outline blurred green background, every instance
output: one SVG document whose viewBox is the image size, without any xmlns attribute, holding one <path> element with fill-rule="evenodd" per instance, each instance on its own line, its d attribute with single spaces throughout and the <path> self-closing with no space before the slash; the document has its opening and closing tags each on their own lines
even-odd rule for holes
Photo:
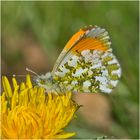
<svg viewBox="0 0 140 140">
<path fill-rule="evenodd" d="M 138 107 L 139 101 L 138 82 L 139 72 L 138 74 L 139 43 L 139 10 L 139 1 L 109 2 L 83 2 L 85 1 L 77 2 L 12 2 L 2 2 L 2 12 L 1 16 L 2 20 L 2 61 L 2 75 L 7 75 L 10 79 L 13 74 L 26 74 L 25 68 L 27 67 L 39 73 L 44 73 L 51 70 L 56 60 L 62 49 L 73 34 L 79 30 L 82 27 L 86 25 L 97 25 L 106 28 L 110 35 L 112 42 L 112 46 L 114 53 L 117 57 L 122 67 L 122 77 L 117 87 L 111 95 L 96 94 L 80 94 L 74 95 L 75 100 L 80 104 L 85 105 L 79 109 L 77 113 L 77 118 L 74 119 L 67 128 L 67 131 L 74 131 L 78 134 L 73 138 L 93 138 L 103 136 L 108 136 L 108 138 L 138 138 L 139 118 L 138 114 L 139 110 Z"/>
</svg>

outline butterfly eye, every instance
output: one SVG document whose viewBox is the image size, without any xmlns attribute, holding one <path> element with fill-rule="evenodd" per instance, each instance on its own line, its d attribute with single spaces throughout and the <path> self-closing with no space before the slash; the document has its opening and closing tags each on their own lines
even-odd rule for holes
<svg viewBox="0 0 140 140">
<path fill-rule="evenodd" d="M 36 76 L 34 78 L 33 76 L 33 80 L 36 84 L 40 83 L 40 78 Z"/>
</svg>

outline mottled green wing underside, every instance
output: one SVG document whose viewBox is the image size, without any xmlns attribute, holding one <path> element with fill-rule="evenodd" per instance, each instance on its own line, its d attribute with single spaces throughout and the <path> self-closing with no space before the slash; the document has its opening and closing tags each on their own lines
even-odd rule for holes
<svg viewBox="0 0 140 140">
<path fill-rule="evenodd" d="M 111 51 L 106 51 L 106 52 L 99 50 L 85 50 L 80 53 L 72 56 L 66 63 L 60 66 L 57 72 L 55 72 L 54 79 L 58 84 L 59 84 L 60 88 L 70 90 L 76 92 L 83 92 L 98 93 L 96 92 L 110 93 L 115 86 L 116 88 L 116 86 L 121 75 L 121 69 L 119 64 L 116 58 L 112 53 Z"/>
</svg>

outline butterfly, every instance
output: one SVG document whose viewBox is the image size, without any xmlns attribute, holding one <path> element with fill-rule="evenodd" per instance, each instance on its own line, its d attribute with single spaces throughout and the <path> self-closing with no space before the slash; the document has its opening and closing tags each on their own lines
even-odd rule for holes
<svg viewBox="0 0 140 140">
<path fill-rule="evenodd" d="M 46 89 L 46 91 L 55 91 L 59 93 L 60 92 L 65 90 L 74 92 L 95 93 L 99 92 L 106 93 L 111 93 L 112 91 L 116 86 L 121 76 L 121 68 L 119 63 L 112 51 L 110 38 L 107 31 L 103 28 L 97 27 L 99 26 L 93 26 L 91 25 L 86 27 L 82 28 L 72 36 L 72 37 L 68 42 L 60 54 L 53 68 L 52 72 L 49 72 L 44 75 L 38 75 L 35 80 L 38 86 L 42 87 Z"/>
</svg>

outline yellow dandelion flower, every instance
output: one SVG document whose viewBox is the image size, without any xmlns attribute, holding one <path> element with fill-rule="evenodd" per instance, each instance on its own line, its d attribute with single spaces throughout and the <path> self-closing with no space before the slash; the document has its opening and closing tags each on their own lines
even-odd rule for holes
<svg viewBox="0 0 140 140">
<path fill-rule="evenodd" d="M 48 93 L 46 94 L 44 89 L 40 87 L 32 86 L 32 85 L 29 74 L 26 77 L 26 82 L 19 85 L 18 84 L 15 78 L 12 79 L 13 85 L 13 87 L 11 87 L 9 82 L 7 78 L 6 77 L 2 77 L 2 82 L 4 91 L 1 96 L 1 138 L 14 138 L 12 139 L 22 138 L 26 139 L 31 138 L 47 138 L 45 139 L 54 138 L 67 138 L 71 137 L 76 134 L 73 132 L 64 132 L 63 128 L 65 128 L 71 120 L 73 118 L 74 114 L 79 107 L 71 98 L 71 92 L 65 93 L 66 94 L 57 95 L 53 93 Z"/>
</svg>

